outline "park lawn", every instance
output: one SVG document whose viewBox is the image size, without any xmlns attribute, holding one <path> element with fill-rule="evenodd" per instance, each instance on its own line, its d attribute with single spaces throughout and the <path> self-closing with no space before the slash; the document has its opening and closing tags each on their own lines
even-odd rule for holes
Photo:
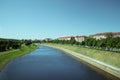
<svg viewBox="0 0 120 80">
<path fill-rule="evenodd" d="M 4 66 L 10 61 L 18 57 L 26 54 L 36 49 L 37 47 L 37 46 L 32 44 L 32 45 L 27 46 L 23 45 L 22 45 L 21 49 L 17 49 L 8 51 L 0 52 L 0 72 Z"/>
<path fill-rule="evenodd" d="M 84 47 L 78 46 L 66 45 L 65 43 L 64 45 L 60 44 L 56 44 L 50 43 L 52 44 L 45 44 L 43 45 L 48 45 L 60 47 L 71 50 L 80 54 L 83 54 L 84 55 L 92 58 L 103 62 L 110 65 L 120 68 L 120 53 L 116 52 L 106 51 L 94 49 Z"/>
</svg>

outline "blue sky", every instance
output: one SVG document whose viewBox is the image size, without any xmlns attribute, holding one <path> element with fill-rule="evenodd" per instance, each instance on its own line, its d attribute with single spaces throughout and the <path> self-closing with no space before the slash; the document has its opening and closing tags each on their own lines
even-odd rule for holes
<svg viewBox="0 0 120 80">
<path fill-rule="evenodd" d="M 0 37 L 2 38 L 6 38 L 25 39 L 43 39 L 47 37 L 54 38 L 56 38 L 62 36 L 71 36 L 84 35 L 88 35 L 97 33 L 102 32 L 120 32 L 120 0 L 0 0 Z"/>
</svg>

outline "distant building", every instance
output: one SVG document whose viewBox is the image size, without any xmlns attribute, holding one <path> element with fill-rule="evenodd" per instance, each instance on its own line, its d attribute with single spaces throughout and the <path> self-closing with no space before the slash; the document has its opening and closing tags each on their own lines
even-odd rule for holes
<svg viewBox="0 0 120 80">
<path fill-rule="evenodd" d="M 120 37 L 120 32 L 114 32 L 113 35 L 115 37 Z"/>
<path fill-rule="evenodd" d="M 46 38 L 43 40 L 47 42 L 53 40 L 50 38 Z"/>
<path fill-rule="evenodd" d="M 108 34 L 112 34 L 113 37 L 120 37 L 120 32 L 107 32 L 103 33 L 99 33 L 91 35 L 89 36 L 94 38 L 97 39 L 102 39 L 106 38 Z"/>
<path fill-rule="evenodd" d="M 74 39 L 78 42 L 81 42 L 85 40 L 85 36 L 66 36 L 64 37 L 59 37 L 58 40 L 71 40 L 71 38 L 76 38 Z"/>
<path fill-rule="evenodd" d="M 84 41 L 86 36 L 75 36 L 75 40 L 78 42 L 80 42 Z"/>
<path fill-rule="evenodd" d="M 64 37 L 59 37 L 58 40 L 71 40 L 71 38 L 75 37 L 73 36 L 66 36 Z"/>
</svg>

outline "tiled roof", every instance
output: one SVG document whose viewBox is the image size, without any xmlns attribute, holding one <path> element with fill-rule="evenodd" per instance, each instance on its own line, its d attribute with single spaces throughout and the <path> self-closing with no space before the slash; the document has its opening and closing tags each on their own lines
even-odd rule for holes
<svg viewBox="0 0 120 80">
<path fill-rule="evenodd" d="M 64 37 L 59 37 L 59 39 L 62 38 L 71 38 L 75 36 L 66 36 Z"/>
<path fill-rule="evenodd" d="M 112 33 L 114 35 L 120 35 L 120 32 L 102 32 L 104 33 L 99 33 L 91 35 L 89 36 L 102 36 L 103 34 L 103 36 L 107 34 Z M 87 36 L 63 36 L 65 37 L 60 37 L 57 39 L 63 39 L 75 37 L 73 38 L 85 38 Z"/>
<path fill-rule="evenodd" d="M 120 32 L 105 32 L 103 33 L 99 33 L 91 35 L 89 36 L 98 36 L 105 35 L 111 33 L 114 35 L 120 35 Z"/>
<path fill-rule="evenodd" d="M 58 39 L 62 39 L 69 38 L 74 38 L 72 37 L 77 38 L 85 38 L 87 36 L 67 36 L 63 37 L 59 37 Z"/>
<path fill-rule="evenodd" d="M 120 35 L 120 32 L 114 32 L 116 33 L 112 33 L 115 35 Z"/>
<path fill-rule="evenodd" d="M 75 36 L 75 38 L 85 38 L 87 36 Z"/>
</svg>

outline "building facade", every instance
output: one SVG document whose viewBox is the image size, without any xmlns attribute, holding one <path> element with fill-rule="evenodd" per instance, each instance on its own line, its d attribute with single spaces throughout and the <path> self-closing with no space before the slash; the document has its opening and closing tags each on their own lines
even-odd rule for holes
<svg viewBox="0 0 120 80">
<path fill-rule="evenodd" d="M 63 37 L 59 37 L 58 40 L 71 40 L 71 38 L 74 38 L 77 42 L 81 42 L 85 40 L 85 36 L 67 36 Z"/>
<path fill-rule="evenodd" d="M 73 36 L 66 36 L 64 37 L 59 37 L 58 40 L 72 40 L 70 39 L 75 37 Z"/>
<path fill-rule="evenodd" d="M 78 42 L 80 42 L 84 41 L 86 36 L 75 36 L 75 40 Z"/>
<path fill-rule="evenodd" d="M 112 37 L 120 37 L 120 32 L 107 32 L 103 33 L 99 33 L 91 35 L 89 36 L 96 39 L 103 39 L 107 38 L 107 35 L 112 35 Z"/>
<path fill-rule="evenodd" d="M 120 32 L 116 32 L 112 34 L 115 36 L 113 37 L 120 37 Z"/>
</svg>

